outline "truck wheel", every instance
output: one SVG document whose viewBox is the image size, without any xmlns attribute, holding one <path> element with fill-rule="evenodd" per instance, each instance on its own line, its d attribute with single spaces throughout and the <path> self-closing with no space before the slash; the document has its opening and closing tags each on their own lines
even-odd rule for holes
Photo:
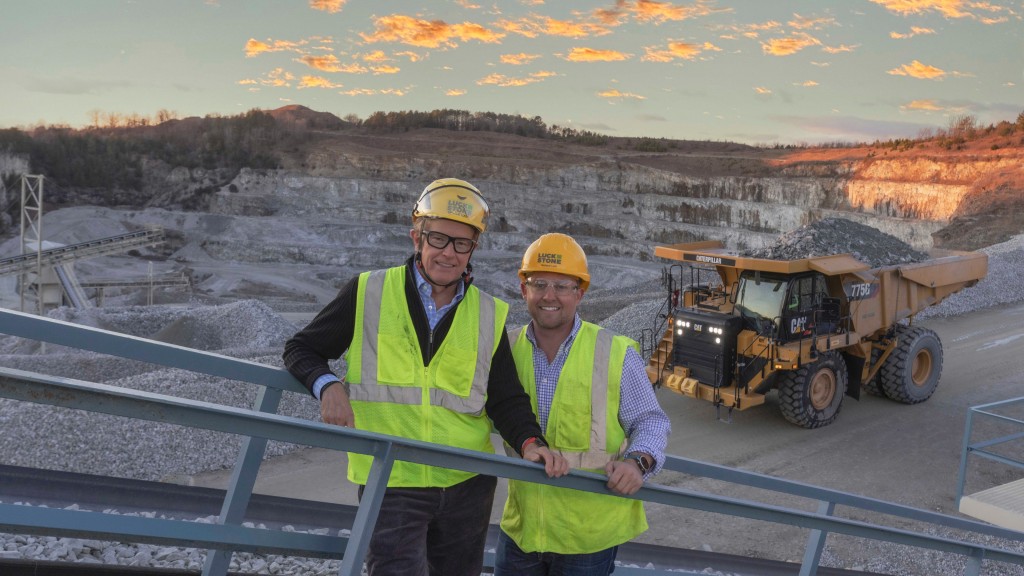
<svg viewBox="0 0 1024 576">
<path fill-rule="evenodd" d="M 784 372 L 780 375 L 779 390 L 780 409 L 783 415 L 789 422 L 808 429 L 818 428 L 832 423 L 838 415 L 848 383 L 848 376 L 845 361 L 837 352 L 823 354 L 814 362 L 793 371 Z"/>
<path fill-rule="evenodd" d="M 895 333 L 900 343 L 883 365 L 880 372 L 880 381 L 882 389 L 887 397 L 905 404 L 915 404 L 927 400 L 937 388 L 941 374 L 943 358 L 943 351 L 940 339 L 934 331 L 920 327 L 898 326 Z"/>
</svg>

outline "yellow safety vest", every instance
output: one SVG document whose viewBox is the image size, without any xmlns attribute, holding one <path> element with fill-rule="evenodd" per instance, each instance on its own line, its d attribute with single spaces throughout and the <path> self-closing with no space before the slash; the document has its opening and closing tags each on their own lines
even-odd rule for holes
<svg viewBox="0 0 1024 576">
<path fill-rule="evenodd" d="M 568 354 L 557 383 L 545 433 L 551 448 L 569 459 L 571 466 L 602 473 L 607 462 L 621 457 L 629 441 L 618 420 L 621 376 L 627 347 L 639 347 L 632 339 L 616 335 L 591 323 L 584 322 Z M 509 479 L 509 492 L 500 526 L 524 552 L 551 552 L 565 554 L 581 554 L 597 552 L 629 541 L 648 528 L 642 502 L 614 496 L 554 487 Z M 533 410 L 537 412 L 537 389 L 535 379 L 532 343 L 528 340 L 525 329 L 521 329 L 514 337 L 513 353 L 520 379 L 532 400 Z"/>
<path fill-rule="evenodd" d="M 358 296 L 353 338 L 346 355 L 347 367 L 346 380 L 357 426 L 361 429 L 461 448 L 494 453 L 490 438 L 491 422 L 484 412 L 492 356 L 498 347 L 509 305 L 471 286 L 467 287 L 463 300 L 457 308 L 449 331 L 428 365 L 423 367 L 421 351 L 406 299 L 406 267 L 362 273 L 358 281 Z M 387 485 L 394 487 L 448 487 L 472 477 L 474 473 L 400 461 L 396 461 Z M 348 479 L 357 484 L 365 484 L 372 461 L 372 456 L 349 453 Z"/>
</svg>

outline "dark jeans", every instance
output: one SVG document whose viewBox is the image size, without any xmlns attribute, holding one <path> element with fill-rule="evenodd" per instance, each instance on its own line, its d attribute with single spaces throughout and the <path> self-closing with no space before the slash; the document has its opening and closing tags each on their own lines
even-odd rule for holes
<svg viewBox="0 0 1024 576">
<path fill-rule="evenodd" d="M 484 549 L 497 479 L 492 476 L 478 475 L 463 482 L 447 488 L 388 488 L 385 493 L 366 557 L 369 576 L 479 576 L 482 570 Z M 362 497 L 364 487 L 360 487 L 358 496 Z"/>
<path fill-rule="evenodd" d="M 546 552 L 525 552 L 502 530 L 499 535 L 496 553 L 494 576 L 599 576 L 611 574 L 614 570 L 617 546 L 598 552 L 586 554 L 562 554 Z M 589 527 L 580 527 L 581 530 Z"/>
</svg>

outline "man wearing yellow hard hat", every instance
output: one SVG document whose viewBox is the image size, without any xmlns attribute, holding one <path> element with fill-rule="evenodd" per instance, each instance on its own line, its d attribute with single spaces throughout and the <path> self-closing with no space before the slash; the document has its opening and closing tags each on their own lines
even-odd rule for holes
<svg viewBox="0 0 1024 576">
<path fill-rule="evenodd" d="M 545 234 L 528 246 L 519 271 L 522 291 L 532 322 L 511 333 L 512 346 L 519 377 L 530 396 L 551 449 L 565 457 L 573 467 L 608 475 L 607 487 L 616 494 L 631 495 L 662 467 L 671 423 L 657 401 L 635 341 L 580 319 L 577 308 L 591 284 L 587 258 L 581 247 L 567 234 Z M 641 501 L 509 479 L 509 492 L 502 518 L 495 564 L 495 576 L 591 576 L 611 574 L 618 546 L 648 529 Z"/>
<path fill-rule="evenodd" d="M 285 343 L 284 361 L 289 371 L 321 401 L 321 418 L 327 423 L 491 453 L 491 424 L 524 459 L 542 463 L 551 478 L 568 473 L 567 461 L 549 450 L 516 372 L 505 327 L 508 305 L 470 285 L 471 257 L 490 215 L 479 189 L 461 179 L 445 178 L 428 184 L 414 205 L 410 235 L 415 253 L 403 265 L 359 274 L 302 330 Z M 481 572 L 484 547 L 496 483 L 495 477 L 396 460 L 392 470 L 366 557 L 370 575 L 476 576 Z M 352 453 L 348 459 L 348 479 L 364 490 L 373 457 Z M 333 373 L 327 362 L 344 354 L 348 368 L 342 379 Z"/>
</svg>

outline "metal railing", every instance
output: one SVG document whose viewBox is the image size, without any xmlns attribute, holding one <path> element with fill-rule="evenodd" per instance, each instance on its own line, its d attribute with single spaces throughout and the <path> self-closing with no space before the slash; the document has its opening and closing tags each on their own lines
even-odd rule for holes
<svg viewBox="0 0 1024 576">
<path fill-rule="evenodd" d="M 958 474 L 956 503 L 959 508 L 963 500 L 966 483 L 969 456 L 976 456 L 1014 468 L 1024 470 L 1024 460 L 1012 457 L 1007 453 L 1001 453 L 994 448 L 1011 444 L 1019 449 L 1024 443 L 1024 420 L 999 411 L 1012 408 L 1019 410 L 1024 404 L 1024 397 L 1011 399 L 972 407 L 968 410 Z M 984 420 L 1007 425 L 1018 430 L 1014 433 L 977 440 L 972 440 L 975 430 L 975 425 Z"/>
<path fill-rule="evenodd" d="M 217 525 L 0 503 L 0 531 L 7 532 L 117 540 L 210 549 L 204 568 L 205 575 L 225 575 L 232 551 L 285 554 L 341 559 L 340 575 L 359 575 L 391 467 L 396 459 L 606 494 L 604 475 L 578 471 L 560 479 L 548 479 L 539 465 L 521 460 L 333 426 L 276 414 L 282 391 L 309 393 L 284 370 L 262 364 L 8 310 L 0 310 L 0 333 L 148 362 L 259 385 L 261 389 L 251 410 L 0 367 L 0 397 L 230 433 L 244 437 Z M 1022 539 L 1022 533 L 977 522 L 795 482 L 678 457 L 669 457 L 666 469 L 803 497 L 818 502 L 814 512 L 651 484 L 631 497 L 666 505 L 802 527 L 810 531 L 799 574 L 816 575 L 827 534 L 842 534 L 966 556 L 965 576 L 977 576 L 984 561 L 1024 565 L 1024 554 L 987 545 L 834 516 L 835 507 L 840 505 L 1011 540 Z M 372 468 L 348 538 L 245 527 L 243 521 L 267 443 L 270 439 L 287 443 L 374 455 Z M 669 574 L 665 571 L 617 566 L 616 575 Z"/>
</svg>

